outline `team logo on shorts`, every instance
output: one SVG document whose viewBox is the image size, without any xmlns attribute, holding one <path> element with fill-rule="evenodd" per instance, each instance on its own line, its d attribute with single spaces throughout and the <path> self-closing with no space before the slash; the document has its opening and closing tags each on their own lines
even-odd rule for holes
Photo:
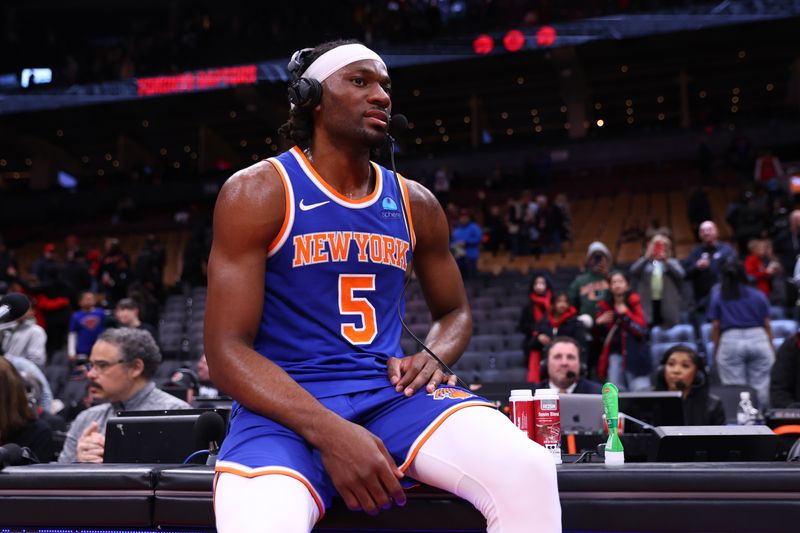
<svg viewBox="0 0 800 533">
<path fill-rule="evenodd" d="M 470 393 L 460 389 L 452 387 L 440 387 L 432 393 L 433 399 L 436 400 L 452 399 L 454 400 L 471 398 L 475 396 Z"/>
</svg>

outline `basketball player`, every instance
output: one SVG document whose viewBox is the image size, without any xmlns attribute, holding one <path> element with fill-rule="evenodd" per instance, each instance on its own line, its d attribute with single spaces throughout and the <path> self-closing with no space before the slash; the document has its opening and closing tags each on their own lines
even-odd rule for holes
<svg viewBox="0 0 800 533">
<path fill-rule="evenodd" d="M 434 320 L 426 342 L 448 365 L 455 361 L 467 345 L 473 323 L 459 272 L 448 248 L 448 223 L 432 193 L 370 161 L 370 150 L 385 145 L 391 108 L 389 75 L 381 57 L 361 44 L 339 41 L 295 53 L 289 69 L 301 77 L 290 86 L 291 119 L 282 129 L 297 146 L 281 155 L 238 172 L 224 185 L 216 205 L 205 328 L 207 358 L 214 382 L 235 398 L 230 427 L 218 460 L 214 500 L 219 532 L 309 532 L 338 493 L 348 508 L 373 514 L 393 504 L 405 504 L 403 487 L 418 481 L 448 490 L 470 501 L 487 517 L 488 532 L 561 531 L 555 466 L 548 452 L 530 440 L 487 401 L 455 386 L 455 379 L 425 352 L 402 357 L 397 306 L 411 257 Z"/>
</svg>

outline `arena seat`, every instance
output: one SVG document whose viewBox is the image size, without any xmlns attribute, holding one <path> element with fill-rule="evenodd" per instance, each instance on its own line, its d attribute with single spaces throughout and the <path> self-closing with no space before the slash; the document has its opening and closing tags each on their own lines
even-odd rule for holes
<svg viewBox="0 0 800 533">
<path fill-rule="evenodd" d="M 672 347 L 681 344 L 686 345 L 697 351 L 698 351 L 697 343 L 693 342 L 674 341 L 670 342 L 651 343 L 651 355 L 654 366 L 658 365 L 665 352 Z"/>
<path fill-rule="evenodd" d="M 772 331 L 772 335 L 774 339 L 783 339 L 797 333 L 798 329 L 798 324 L 796 321 L 788 319 L 778 319 L 774 320 L 770 320 L 770 324 Z"/>
<path fill-rule="evenodd" d="M 677 324 L 674 326 L 667 329 L 662 328 L 659 326 L 654 327 L 651 331 L 651 341 L 654 343 L 677 342 L 695 342 L 695 337 L 694 328 L 689 324 Z"/>
</svg>

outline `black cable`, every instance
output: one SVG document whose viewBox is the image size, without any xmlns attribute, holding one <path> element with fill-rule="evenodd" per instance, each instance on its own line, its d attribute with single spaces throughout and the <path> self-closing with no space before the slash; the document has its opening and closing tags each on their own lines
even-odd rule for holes
<svg viewBox="0 0 800 533">
<path fill-rule="evenodd" d="M 413 276 L 414 266 L 414 253 L 412 248 L 405 282 L 396 306 L 397 316 L 402 326 L 405 330 L 423 349 L 428 354 L 435 359 L 445 372 L 445 383 L 448 375 L 455 375 L 458 385 L 466 390 L 470 390 L 468 385 L 454 372 L 450 369 L 448 365 L 437 355 L 421 340 L 413 333 L 405 322 L 400 309 L 400 305 L 406 295 L 407 288 Z M 402 193 L 403 189 L 399 175 L 396 170 L 394 156 L 395 138 L 389 133 L 388 138 L 390 142 L 390 159 L 394 176 L 397 182 L 400 200 L 405 208 L 405 221 L 408 235 L 410 240 L 412 239 L 409 219 L 411 211 L 410 205 L 406 205 L 404 196 Z M 412 246 L 411 241 L 408 246 Z"/>
</svg>

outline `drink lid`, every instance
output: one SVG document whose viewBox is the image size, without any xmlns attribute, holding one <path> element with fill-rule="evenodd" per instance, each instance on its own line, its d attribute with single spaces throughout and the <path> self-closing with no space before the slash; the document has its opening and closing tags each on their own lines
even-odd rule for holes
<svg viewBox="0 0 800 533">
<path fill-rule="evenodd" d="M 533 391 L 529 389 L 514 389 L 516 390 L 511 390 L 510 396 L 513 397 L 532 397 L 533 395 Z"/>
<path fill-rule="evenodd" d="M 536 398 L 559 399 L 559 394 L 557 390 L 549 389 L 536 389 L 534 398 Z"/>
</svg>

